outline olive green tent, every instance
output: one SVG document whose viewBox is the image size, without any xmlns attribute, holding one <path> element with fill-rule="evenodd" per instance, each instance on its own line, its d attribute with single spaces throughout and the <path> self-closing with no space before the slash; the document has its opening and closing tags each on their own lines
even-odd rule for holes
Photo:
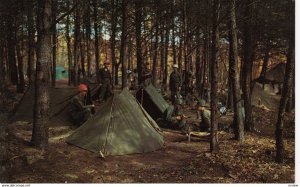
<svg viewBox="0 0 300 187">
<path fill-rule="evenodd" d="M 147 86 L 147 87 L 139 89 L 136 94 L 136 97 L 145 109 L 151 116 L 155 120 L 161 117 L 166 109 L 167 107 L 168 109 L 169 105 L 158 90 L 151 84 Z"/>
<path fill-rule="evenodd" d="M 90 151 L 98 153 L 102 156 L 115 155 L 120 155 L 151 152 L 161 148 L 164 143 L 162 135 L 159 132 L 159 128 L 155 122 L 139 104 L 130 92 L 125 88 L 120 94 L 116 94 L 103 104 L 96 114 L 76 130 L 73 134 L 68 137 L 66 141 L 71 144 Z"/>
<path fill-rule="evenodd" d="M 50 100 L 50 106 L 49 111 L 50 117 L 49 126 L 57 126 L 72 125 L 69 118 L 68 109 L 69 103 L 72 97 L 78 93 L 77 87 L 69 87 L 67 86 L 63 88 L 49 88 Z M 35 90 L 35 86 L 30 86 L 26 91 L 23 96 L 21 100 L 15 108 L 13 113 L 10 118 L 10 122 L 23 121 L 32 122 L 33 120 L 34 97 Z M 96 92 L 98 88 L 98 85 L 90 84 L 91 93 L 92 97 Z"/>
</svg>

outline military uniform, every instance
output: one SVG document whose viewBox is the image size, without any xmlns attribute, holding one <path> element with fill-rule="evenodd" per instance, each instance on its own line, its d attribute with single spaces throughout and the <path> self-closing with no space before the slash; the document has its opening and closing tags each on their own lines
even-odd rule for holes
<svg viewBox="0 0 300 187">
<path fill-rule="evenodd" d="M 152 73 L 150 69 L 146 68 L 144 68 L 142 72 L 142 82 L 144 87 L 147 87 L 152 81 Z"/>
<path fill-rule="evenodd" d="M 100 75 L 102 86 L 101 84 L 99 96 L 99 100 L 102 101 L 107 97 L 112 94 L 111 85 L 111 77 L 112 79 L 110 71 L 108 68 L 102 68 L 104 69 L 100 69 Z"/>
<path fill-rule="evenodd" d="M 70 109 L 69 111 L 71 120 L 74 124 L 78 126 L 84 123 L 91 115 L 91 111 L 90 106 L 89 108 L 87 104 L 88 100 L 86 96 L 82 98 L 78 95 L 72 98 L 70 105 Z"/>
<path fill-rule="evenodd" d="M 188 127 L 185 120 L 184 119 L 178 120 L 176 118 L 177 116 L 181 116 L 182 114 L 178 109 L 177 111 L 173 105 L 171 105 L 165 110 L 164 115 L 164 120 L 169 123 L 173 128 L 174 126 L 179 128 L 183 133 L 187 133 L 188 131 Z"/>
<path fill-rule="evenodd" d="M 177 72 L 173 71 L 170 76 L 169 85 L 171 93 L 171 99 L 172 103 L 174 103 L 176 98 L 175 95 L 176 97 L 178 90 L 179 92 L 179 87 L 181 83 L 181 78 L 179 72 Z"/>
<path fill-rule="evenodd" d="M 210 131 L 211 123 L 211 112 L 210 110 L 204 109 L 201 113 L 200 111 L 201 120 L 200 125 L 200 129 L 204 131 Z"/>
</svg>

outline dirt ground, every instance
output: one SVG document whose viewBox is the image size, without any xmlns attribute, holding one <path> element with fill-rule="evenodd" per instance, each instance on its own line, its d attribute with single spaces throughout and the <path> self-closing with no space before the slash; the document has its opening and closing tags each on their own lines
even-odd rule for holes
<svg viewBox="0 0 300 187">
<path fill-rule="evenodd" d="M 151 153 L 127 155 L 123 156 L 109 156 L 105 158 L 101 158 L 96 154 L 65 143 L 65 138 L 74 131 L 74 127 L 66 126 L 58 126 L 50 128 L 49 148 L 46 150 L 35 149 L 28 145 L 31 137 L 32 124 L 24 122 L 13 123 L 8 126 L 9 154 L 12 170 L 10 182 L 19 183 L 293 183 L 295 175 L 295 147 L 294 114 L 287 114 L 285 124 L 285 138 L 286 158 L 284 164 L 278 164 L 274 162 L 275 152 L 275 141 L 273 136 L 275 120 L 275 113 L 271 111 L 266 111 L 263 109 L 255 108 L 254 113 L 254 120 L 260 132 L 256 133 L 246 134 L 246 139 L 245 144 L 241 145 L 236 141 L 232 140 L 233 134 L 229 132 L 219 131 L 219 140 L 220 150 L 218 154 L 211 154 L 209 151 L 210 146 L 209 141 L 209 135 L 203 133 L 198 136 L 193 136 L 190 143 L 185 135 L 180 134 L 177 130 L 164 129 L 163 134 L 165 141 L 165 145 L 163 149 Z M 219 122 L 226 123 L 231 122 L 230 115 L 226 117 L 222 117 Z"/>
<path fill-rule="evenodd" d="M 34 148 L 29 145 L 31 137 L 32 123 L 21 121 L 8 124 L 7 132 L 9 160 L 11 168 L 10 178 L 9 182 L 18 183 L 295 183 L 295 113 L 285 114 L 284 130 L 285 146 L 285 162 L 281 164 L 275 163 L 275 142 L 274 133 L 277 116 L 277 112 L 264 107 L 253 107 L 254 121 L 257 133 L 246 133 L 245 137 L 246 141 L 243 145 L 232 139 L 233 135 L 231 131 L 219 131 L 219 151 L 216 155 L 210 153 L 209 134 L 203 133 L 192 137 L 190 143 L 186 136 L 175 130 L 163 129 L 165 145 L 162 149 L 150 153 L 119 156 L 110 156 L 103 158 L 96 154 L 68 144 L 64 141 L 76 128 L 59 124 L 49 128 L 49 147 L 46 151 Z M 219 120 L 219 124 L 228 125 L 232 122 L 233 114 L 229 112 L 226 116 L 222 116 Z M 188 120 L 194 121 L 196 116 L 195 111 L 186 108 L 185 114 L 192 117 Z M 15 103 L 20 99 L 21 94 L 4 101 Z M 5 116 L 1 110 L 0 120 L 2 123 Z M 10 107 L 11 103 L 4 103 L 3 106 Z M 0 107 L 6 112 L 11 108 Z"/>
</svg>

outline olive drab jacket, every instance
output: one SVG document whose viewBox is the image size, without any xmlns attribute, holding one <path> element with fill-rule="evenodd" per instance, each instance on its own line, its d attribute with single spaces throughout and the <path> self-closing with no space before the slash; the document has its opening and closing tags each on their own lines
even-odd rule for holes
<svg viewBox="0 0 300 187">
<path fill-rule="evenodd" d="M 206 129 L 210 128 L 211 124 L 211 111 L 206 109 L 205 109 L 201 112 L 200 113 L 201 119 L 201 123 L 200 123 L 202 127 Z"/>
<path fill-rule="evenodd" d="M 111 82 L 111 78 L 112 78 L 110 70 L 107 68 L 103 68 L 101 69 L 100 70 L 100 76 L 102 84 L 104 83 L 108 83 L 108 82 L 110 83 Z"/>
<path fill-rule="evenodd" d="M 180 72 L 177 72 L 173 71 L 170 76 L 169 85 L 171 93 L 172 92 L 176 92 L 178 87 L 181 85 L 181 77 L 179 73 Z"/>
<path fill-rule="evenodd" d="M 179 111 L 174 109 L 176 108 L 172 105 L 171 105 L 165 110 L 164 115 L 164 119 L 167 121 L 171 123 L 175 123 L 179 122 L 177 121 L 176 116 L 182 115 L 183 114 Z"/>
</svg>

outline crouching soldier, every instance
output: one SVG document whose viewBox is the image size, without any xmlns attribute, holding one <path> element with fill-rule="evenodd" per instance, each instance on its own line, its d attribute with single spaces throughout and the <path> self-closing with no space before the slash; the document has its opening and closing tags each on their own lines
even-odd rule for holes
<svg viewBox="0 0 300 187">
<path fill-rule="evenodd" d="M 94 104 L 92 104 L 88 105 L 88 96 L 87 98 L 88 87 L 84 84 L 80 84 L 78 88 L 79 93 L 77 94 L 79 95 L 74 96 L 70 103 L 70 112 L 69 110 L 71 121 L 72 121 L 74 125 L 79 126 L 89 119 L 88 118 L 92 115 L 91 114 L 92 109 L 94 109 Z"/>
<path fill-rule="evenodd" d="M 200 119 L 201 117 L 200 126 L 200 131 L 206 131 L 210 132 L 211 122 L 211 111 L 207 109 L 206 110 L 206 105 L 204 100 L 200 100 L 197 104 L 196 108 L 197 110 L 197 118 Z"/>
<path fill-rule="evenodd" d="M 175 127 L 180 129 L 182 133 L 187 134 L 188 134 L 188 127 L 186 123 L 185 116 L 182 114 L 181 109 L 183 103 L 182 100 L 178 99 L 176 101 L 175 99 L 174 105 L 175 106 L 171 105 L 165 110 L 164 115 L 164 119 L 171 127 Z"/>
</svg>

